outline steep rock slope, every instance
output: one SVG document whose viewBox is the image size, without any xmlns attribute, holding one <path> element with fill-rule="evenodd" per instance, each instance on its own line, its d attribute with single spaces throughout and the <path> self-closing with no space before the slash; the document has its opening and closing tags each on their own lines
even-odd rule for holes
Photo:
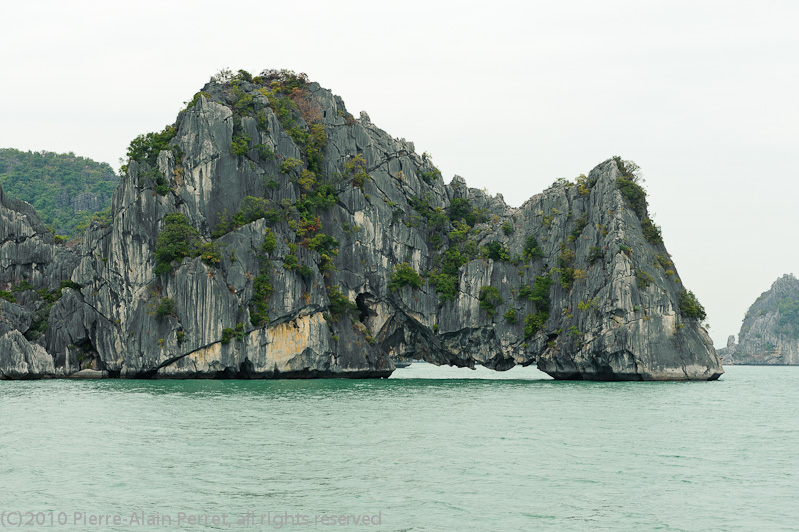
<svg viewBox="0 0 799 532">
<path fill-rule="evenodd" d="M 394 368 L 389 357 L 424 359 L 434 363 L 502 369 L 533 363 L 556 378 L 615 380 L 714 379 L 724 372 L 701 322 L 705 312 L 679 280 L 655 226 L 647 216 L 644 191 L 636 184 L 635 166 L 614 157 L 575 182 L 561 181 L 514 210 L 499 196 L 488 196 L 457 177 L 446 185 L 428 156 L 415 154 L 413 143 L 393 138 L 372 124 L 366 113 L 354 120 L 339 97 L 293 73 L 269 71 L 254 79 L 245 73 L 212 81 L 197 94 L 172 127 L 133 140 L 126 172 L 113 197 L 111 224 L 93 227 L 86 235 L 79 263 L 50 313 L 46 345 L 58 368 L 91 368 L 126 377 L 247 377 L 388 376 Z"/>
<path fill-rule="evenodd" d="M 51 355 L 44 349 L 49 315 L 64 286 L 74 286 L 69 280 L 78 262 L 78 255 L 65 247 L 56 244 L 52 235 L 42 224 L 32 206 L 27 203 L 7 198 L 0 186 L 0 378 L 32 378 L 65 373 L 63 368 L 57 371 Z"/>
<path fill-rule="evenodd" d="M 737 364 L 772 365 L 799 365 L 799 281 L 791 274 L 786 274 L 774 282 L 769 290 L 760 295 L 747 312 L 743 321 L 736 344 L 732 341 L 728 342 L 728 347 L 719 351 L 725 362 Z"/>
</svg>

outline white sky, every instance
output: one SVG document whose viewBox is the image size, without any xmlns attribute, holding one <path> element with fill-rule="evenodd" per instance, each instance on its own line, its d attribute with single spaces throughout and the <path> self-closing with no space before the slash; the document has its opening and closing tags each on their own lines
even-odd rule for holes
<svg viewBox="0 0 799 532">
<path fill-rule="evenodd" d="M 737 334 L 746 309 L 779 275 L 799 271 L 799 247 L 795 238 L 799 192 L 799 3 L 793 0 L 725 1 L 594 0 L 461 2 L 415 1 L 308 0 L 212 2 L 195 0 L 111 1 L 30 0 L 2 3 L 0 41 L 3 72 L 0 87 L 0 146 L 27 150 L 70 151 L 118 166 L 131 138 L 173 122 L 179 109 L 219 68 L 244 69 L 256 74 L 267 67 L 300 70 L 343 97 L 354 116 L 366 109 L 374 123 L 392 135 L 414 141 L 419 152 L 428 151 L 445 176 L 462 175 L 471 186 L 500 193 L 515 207 L 560 177 L 575 177 L 615 154 L 635 161 L 643 168 L 652 211 L 683 280 L 706 307 L 715 345 L 724 346 L 728 334 Z"/>
</svg>

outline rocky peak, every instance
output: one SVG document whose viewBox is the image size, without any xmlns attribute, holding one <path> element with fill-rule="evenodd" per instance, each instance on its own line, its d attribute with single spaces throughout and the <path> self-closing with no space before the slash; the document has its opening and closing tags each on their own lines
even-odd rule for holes
<svg viewBox="0 0 799 532">
<path fill-rule="evenodd" d="M 391 137 L 372 123 L 365 113 L 354 119 L 340 97 L 292 72 L 266 71 L 255 78 L 244 72 L 217 77 L 196 94 L 171 127 L 135 139 L 128 150 L 131 158 L 113 198 L 110 224 L 89 229 L 69 282 L 49 313 L 46 346 L 58 368 L 88 368 L 123 377 L 373 377 L 391 374 L 393 357 L 472 367 L 478 363 L 499 370 L 530 363 L 558 378 L 615 380 L 716 379 L 723 371 L 702 322 L 704 310 L 681 282 L 657 229 L 646 213 L 646 194 L 637 182 L 635 164 L 611 157 L 575 182 L 560 180 L 516 209 L 455 177 L 447 184 L 427 154 L 417 155 L 411 142 Z"/>
</svg>

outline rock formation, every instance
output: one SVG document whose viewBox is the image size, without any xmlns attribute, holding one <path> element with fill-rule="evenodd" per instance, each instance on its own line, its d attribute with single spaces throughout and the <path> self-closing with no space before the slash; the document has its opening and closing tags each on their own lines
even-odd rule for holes
<svg viewBox="0 0 799 532">
<path fill-rule="evenodd" d="M 717 379 L 724 371 L 701 322 L 705 312 L 680 281 L 656 227 L 647 216 L 645 194 L 636 181 L 635 166 L 616 157 L 605 161 L 574 183 L 562 179 L 518 208 L 509 208 L 501 198 L 470 188 L 457 176 L 447 185 L 427 155 L 417 155 L 411 142 L 390 137 L 363 114 L 355 120 L 339 97 L 293 73 L 268 71 L 253 79 L 244 72 L 208 83 L 164 131 L 136 138 L 129 149 L 130 160 L 112 201 L 111 224 L 91 226 L 78 252 L 58 247 L 35 227 L 35 215 L 28 207 L 3 203 L 0 215 L 18 225 L 3 234 L 1 282 L 5 283 L 4 322 L 50 352 L 56 374 L 89 369 L 120 377 L 217 378 L 384 377 L 393 371 L 392 357 L 471 367 L 478 363 L 499 370 L 533 363 L 557 379 L 660 380 Z M 29 334 L 34 313 L 45 310 L 47 319 L 37 321 L 40 335 Z"/>
<path fill-rule="evenodd" d="M 18 330 L 13 330 L 0 337 L 0 378 L 15 379 L 33 379 L 56 375 L 53 359 L 41 346 L 29 343 Z"/>
<path fill-rule="evenodd" d="M 727 347 L 718 351 L 725 363 L 759 365 L 799 365 L 799 281 L 791 274 L 787 274 L 775 281 L 769 290 L 761 294 L 747 311 L 740 330 L 737 344 L 729 342 Z"/>
</svg>

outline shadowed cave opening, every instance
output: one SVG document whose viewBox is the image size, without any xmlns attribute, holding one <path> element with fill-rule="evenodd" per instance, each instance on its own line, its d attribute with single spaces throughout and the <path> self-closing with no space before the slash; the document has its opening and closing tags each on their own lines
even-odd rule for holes
<svg viewBox="0 0 799 532">
<path fill-rule="evenodd" d="M 357 296 L 355 301 L 357 306 L 359 310 L 359 320 L 362 324 L 369 318 L 373 316 L 377 316 L 377 313 L 369 307 L 373 298 L 372 294 L 368 292 L 364 292 Z"/>
</svg>

